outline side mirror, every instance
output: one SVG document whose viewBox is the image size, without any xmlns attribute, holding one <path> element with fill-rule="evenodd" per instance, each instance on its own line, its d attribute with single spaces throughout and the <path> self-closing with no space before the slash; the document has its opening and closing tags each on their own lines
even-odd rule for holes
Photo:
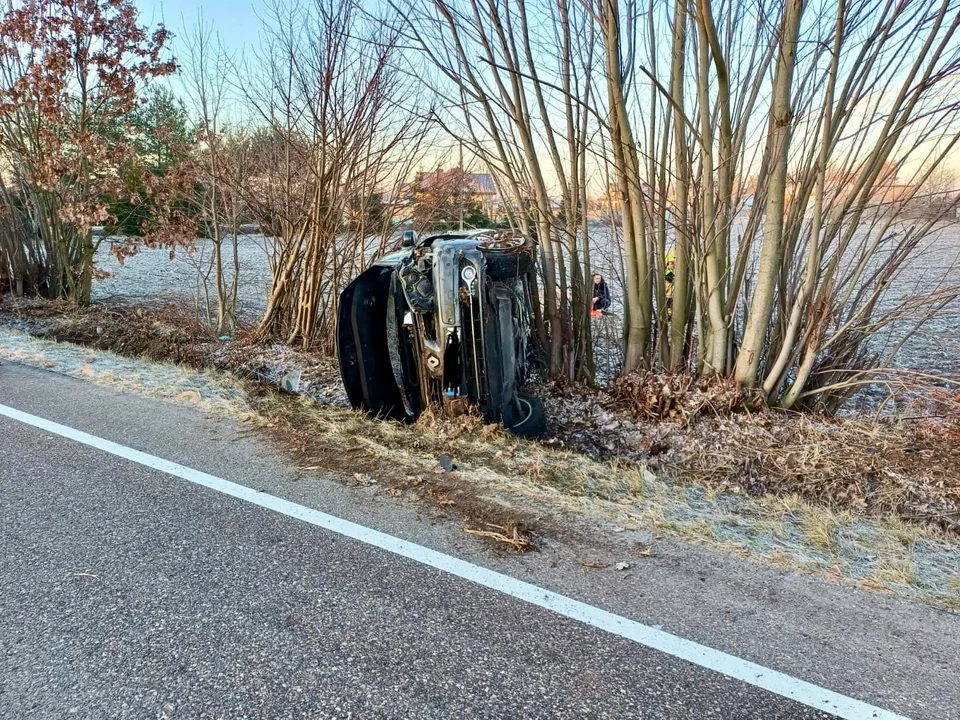
<svg viewBox="0 0 960 720">
<path fill-rule="evenodd" d="M 407 229 L 403 231 L 402 241 L 401 246 L 405 248 L 414 247 L 416 243 L 417 235 L 415 231 Z"/>
</svg>

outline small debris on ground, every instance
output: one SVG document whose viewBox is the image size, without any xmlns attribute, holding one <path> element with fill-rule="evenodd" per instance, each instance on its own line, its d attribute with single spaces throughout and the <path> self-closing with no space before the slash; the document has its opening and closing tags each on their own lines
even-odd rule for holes
<svg viewBox="0 0 960 720">
<path fill-rule="evenodd" d="M 296 370 L 284 374 L 280 382 L 280 390 L 289 394 L 299 394 L 300 390 L 302 371 Z"/>
<path fill-rule="evenodd" d="M 484 537 L 506 544 L 518 552 L 528 552 L 536 549 L 535 543 L 516 525 L 504 526 L 485 523 L 483 528 L 464 527 L 463 531 L 468 534 Z"/>
<path fill-rule="evenodd" d="M 634 550 L 635 554 L 639 557 L 649 557 L 653 556 L 653 550 L 651 546 L 644 543 L 635 543 Z"/>
</svg>

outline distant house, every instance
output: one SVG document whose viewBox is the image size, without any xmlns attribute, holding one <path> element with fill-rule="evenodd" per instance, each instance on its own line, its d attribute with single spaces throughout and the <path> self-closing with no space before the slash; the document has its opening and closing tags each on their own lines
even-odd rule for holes
<svg viewBox="0 0 960 720">
<path fill-rule="evenodd" d="M 428 172 L 417 172 L 415 179 L 415 184 L 417 191 L 423 192 L 459 189 L 468 194 L 480 198 L 492 198 L 498 195 L 495 183 L 492 175 L 484 173 L 472 173 L 453 168 L 446 170 L 439 168 Z"/>
<path fill-rule="evenodd" d="M 500 214 L 502 203 L 493 176 L 486 173 L 470 173 L 470 177 L 469 188 L 475 199 L 479 200 L 484 210 L 484 213 L 489 217 L 494 217 Z"/>
<path fill-rule="evenodd" d="M 498 195 L 495 183 L 492 175 L 484 173 L 470 173 L 470 185 L 471 189 L 476 195 L 492 197 Z"/>
<path fill-rule="evenodd" d="M 482 206 L 484 213 L 489 216 L 497 214 L 501 204 L 501 200 L 492 174 L 467 172 L 457 168 L 444 169 L 438 168 L 433 171 L 417 173 L 412 188 L 415 199 L 420 201 L 426 196 L 432 196 L 434 200 L 442 199 L 459 193 Z"/>
<path fill-rule="evenodd" d="M 872 198 L 873 203 L 883 206 L 892 206 L 899 207 L 910 200 L 917 193 L 917 188 L 913 185 L 890 182 L 878 185 Z"/>
<path fill-rule="evenodd" d="M 618 186 L 614 183 L 610 183 L 600 195 L 588 199 L 587 210 L 589 219 L 603 221 L 608 221 L 618 215 L 620 210 L 620 195 Z"/>
</svg>

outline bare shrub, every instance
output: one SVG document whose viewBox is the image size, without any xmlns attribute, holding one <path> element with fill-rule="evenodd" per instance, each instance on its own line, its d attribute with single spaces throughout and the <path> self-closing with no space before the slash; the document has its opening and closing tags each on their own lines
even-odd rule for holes
<svg viewBox="0 0 960 720">
<path fill-rule="evenodd" d="M 42 240 L 35 234 L 30 217 L 19 196 L 9 191 L 0 172 L 0 292 L 8 289 L 21 296 L 26 292 L 38 292 L 43 289 L 46 281 L 46 249 Z"/>
<path fill-rule="evenodd" d="M 615 406 L 639 417 L 655 420 L 672 420 L 687 421 L 701 414 L 726 415 L 743 408 L 748 395 L 734 380 L 718 377 L 698 377 L 687 374 L 667 374 L 650 371 L 637 371 L 614 378 L 609 389 Z"/>
</svg>

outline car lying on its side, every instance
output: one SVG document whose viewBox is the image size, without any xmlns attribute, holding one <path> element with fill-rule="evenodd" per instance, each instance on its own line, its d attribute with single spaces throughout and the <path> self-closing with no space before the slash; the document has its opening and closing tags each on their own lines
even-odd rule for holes
<svg viewBox="0 0 960 720">
<path fill-rule="evenodd" d="M 341 293 L 337 321 L 337 348 L 343 382 L 352 405 L 375 416 L 412 421 L 432 405 L 451 415 L 463 413 L 471 406 L 478 406 L 488 422 L 500 422 L 517 436 L 540 437 L 547 428 L 541 400 L 522 391 L 530 370 L 533 307 L 531 275 L 536 265 L 536 243 L 512 232 L 486 230 L 437 234 L 421 238 L 406 230 L 402 250 L 377 259 Z"/>
</svg>

